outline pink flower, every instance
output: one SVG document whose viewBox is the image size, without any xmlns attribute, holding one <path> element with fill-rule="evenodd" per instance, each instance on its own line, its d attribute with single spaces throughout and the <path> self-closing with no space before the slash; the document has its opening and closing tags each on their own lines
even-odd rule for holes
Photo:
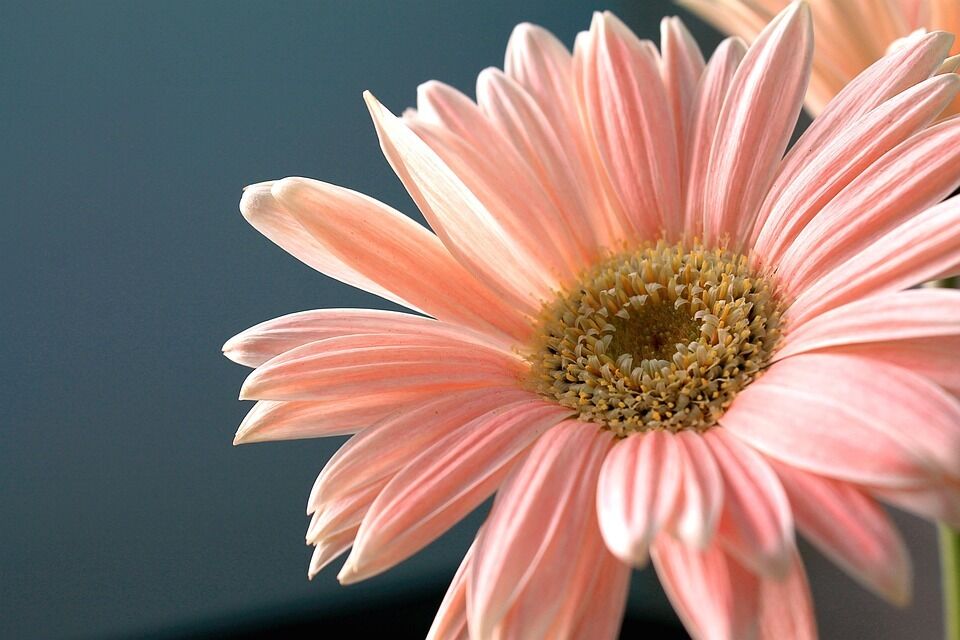
<svg viewBox="0 0 960 640">
<path fill-rule="evenodd" d="M 810 85 L 807 92 L 806 107 L 815 116 L 856 76 L 891 49 L 915 40 L 930 30 L 941 30 L 960 34 L 960 2 L 951 0 L 810 0 L 817 36 Z M 676 0 L 682 5 L 706 19 L 720 30 L 752 42 L 771 19 L 789 4 L 789 0 Z M 954 72 L 960 62 L 960 56 L 944 61 L 941 72 Z M 951 115 L 960 113 L 960 99 L 945 111 Z M 960 43 L 955 43 L 949 52 L 954 56 L 960 53 Z"/>
<path fill-rule="evenodd" d="M 385 154 L 435 233 L 361 193 L 298 177 L 247 188 L 240 209 L 256 228 L 298 258 L 328 275 L 424 314 L 332 308 L 293 314 L 250 328 L 224 345 L 229 358 L 254 368 L 240 395 L 258 401 L 238 431 L 237 443 L 357 433 L 324 467 L 309 499 L 310 576 L 352 547 L 339 579 L 348 584 L 381 573 L 417 552 L 496 492 L 491 513 L 458 571 L 431 631 L 431 638 L 615 638 L 624 609 L 630 568 L 652 563 L 685 625 L 697 639 L 810 638 L 816 634 L 806 579 L 795 546 L 794 527 L 868 588 L 898 604 L 910 598 L 910 563 L 904 545 L 878 500 L 960 526 L 960 292 L 909 287 L 957 271 L 960 264 L 960 199 L 940 201 L 960 185 L 960 119 L 932 124 L 960 90 L 955 74 L 936 75 L 951 44 L 942 32 L 919 36 L 872 65 L 835 98 L 784 158 L 806 88 L 814 46 L 809 9 L 800 2 L 777 16 L 747 50 L 736 38 L 725 41 L 707 63 L 678 19 L 663 21 L 661 50 L 635 36 L 610 13 L 597 14 L 570 54 L 549 32 L 519 25 L 508 43 L 505 70 L 487 69 L 478 76 L 477 103 L 437 81 L 420 86 L 417 109 L 396 118 L 370 95 L 366 98 Z"/>
</svg>

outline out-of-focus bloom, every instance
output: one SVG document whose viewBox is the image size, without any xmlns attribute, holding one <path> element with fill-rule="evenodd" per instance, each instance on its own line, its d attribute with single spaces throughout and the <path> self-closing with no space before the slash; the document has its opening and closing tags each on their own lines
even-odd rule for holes
<svg viewBox="0 0 960 640">
<path fill-rule="evenodd" d="M 934 29 L 960 34 L 960 2 L 955 0 L 808 0 L 812 10 L 817 37 L 810 83 L 806 97 L 806 108 L 815 116 L 857 75 L 893 48 L 903 45 Z M 720 30 L 752 42 L 771 19 L 789 4 L 789 0 L 675 0 L 680 4 L 703 17 Z M 954 72 L 960 62 L 960 58 L 946 59 L 941 72 Z M 944 111 L 950 115 L 960 113 L 960 100 Z M 960 43 L 955 43 L 950 55 L 960 54 Z"/>
<path fill-rule="evenodd" d="M 476 102 L 437 81 L 420 86 L 417 109 L 396 118 L 370 95 L 366 99 L 386 157 L 433 229 L 433 233 L 380 202 L 344 188 L 297 177 L 250 186 L 240 202 L 243 215 L 270 239 L 323 273 L 424 314 L 339 308 L 297 313 L 252 327 L 224 345 L 228 357 L 255 368 L 240 395 L 258 401 L 237 433 L 237 443 L 357 433 L 324 467 L 309 498 L 311 576 L 352 546 L 339 577 L 345 584 L 377 575 L 417 552 L 496 492 L 491 512 L 454 580 L 431 631 L 432 638 L 612 638 L 620 625 L 631 567 L 652 563 L 685 625 L 696 638 L 809 638 L 816 635 L 807 584 L 795 545 L 795 527 L 868 588 L 896 603 L 910 598 L 910 558 L 878 498 L 927 517 L 960 525 L 960 292 L 909 288 L 960 267 L 960 199 L 945 199 L 960 183 L 960 119 L 935 122 L 960 89 L 955 74 L 936 75 L 952 43 L 945 33 L 926 33 L 878 61 L 836 97 L 784 158 L 807 85 L 813 48 L 810 12 L 802 2 L 783 11 L 746 49 L 738 38 L 725 41 L 707 62 L 678 19 L 663 21 L 661 47 L 639 39 L 610 13 L 598 14 L 570 51 L 540 27 L 520 25 L 509 41 L 504 69 L 480 73 Z"/>
</svg>

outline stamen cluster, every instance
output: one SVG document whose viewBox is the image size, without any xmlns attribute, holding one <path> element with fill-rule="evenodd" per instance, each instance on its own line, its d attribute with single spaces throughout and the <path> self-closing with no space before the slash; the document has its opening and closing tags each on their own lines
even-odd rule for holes
<svg viewBox="0 0 960 640">
<path fill-rule="evenodd" d="M 662 242 L 608 259 L 585 273 L 577 286 L 544 309 L 537 348 L 533 356 L 532 378 L 538 392 L 578 411 L 580 418 L 600 424 L 621 436 L 654 429 L 703 431 L 713 426 L 739 390 L 749 383 L 768 361 L 780 335 L 780 309 L 768 279 L 753 274 L 745 256 L 694 244 L 690 249 Z"/>
</svg>

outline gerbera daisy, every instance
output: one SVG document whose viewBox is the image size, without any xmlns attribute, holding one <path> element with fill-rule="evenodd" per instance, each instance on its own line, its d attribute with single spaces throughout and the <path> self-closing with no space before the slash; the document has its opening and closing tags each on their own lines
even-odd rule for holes
<svg viewBox="0 0 960 640">
<path fill-rule="evenodd" d="M 810 83 L 806 99 L 806 108 L 814 115 L 819 114 L 830 100 L 861 72 L 891 49 L 932 30 L 960 33 L 960 2 L 953 0 L 810 0 L 817 38 Z M 753 41 L 772 17 L 789 4 L 789 0 L 675 0 L 680 4 L 703 17 L 722 31 Z M 942 72 L 956 71 L 960 58 L 952 58 L 945 61 Z M 951 115 L 960 113 L 960 100 L 944 111 Z M 960 54 L 960 43 L 955 43 L 950 55 Z"/>
<path fill-rule="evenodd" d="M 339 186 L 294 177 L 247 187 L 240 206 L 245 217 L 270 239 L 321 272 L 422 313 L 332 309 L 296 313 L 253 327 L 227 342 L 224 353 L 254 370 L 240 396 L 258 401 L 237 433 L 237 443 L 357 433 L 324 467 L 309 498 L 310 576 L 352 547 L 338 578 L 348 584 L 376 575 L 413 555 L 496 492 L 490 514 L 455 577 L 430 634 L 433 638 L 615 637 L 621 621 L 630 571 L 650 559 L 685 626 L 696 638 L 808 638 L 816 635 L 807 584 L 795 545 L 794 526 L 863 584 L 896 604 L 909 600 L 911 563 L 878 498 L 933 519 L 960 524 L 960 293 L 908 287 L 955 271 L 960 263 L 960 200 L 940 201 L 960 184 L 960 119 L 932 124 L 960 90 L 957 76 L 938 73 L 952 39 L 939 31 L 921 36 L 879 60 L 844 89 L 784 157 L 806 89 L 814 45 L 809 9 L 799 2 L 776 17 L 747 49 L 738 38 L 725 41 L 707 62 L 678 19 L 664 20 L 660 52 L 608 13 L 598 14 L 570 52 L 544 29 L 521 24 L 509 40 L 504 70 L 486 69 L 478 78 L 477 102 L 436 81 L 420 86 L 417 108 L 396 117 L 369 95 L 365 96 L 384 152 L 434 232 L 383 204 Z"/>
</svg>

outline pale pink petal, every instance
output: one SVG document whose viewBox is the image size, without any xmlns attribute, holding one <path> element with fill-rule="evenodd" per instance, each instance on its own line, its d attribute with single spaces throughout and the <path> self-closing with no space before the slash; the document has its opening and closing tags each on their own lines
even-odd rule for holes
<svg viewBox="0 0 960 640">
<path fill-rule="evenodd" d="M 503 131 L 489 113 L 454 88 L 436 81 L 431 81 L 418 87 L 418 111 L 405 117 L 406 122 L 436 153 L 502 227 L 528 254 L 536 259 L 538 268 L 552 273 L 562 281 L 576 274 L 582 269 L 585 256 L 579 253 L 574 232 L 557 213 L 550 196 L 550 186 L 540 182 L 533 168 L 520 153 L 514 143 L 516 130 Z M 484 71 L 478 80 L 478 99 L 485 98 L 489 107 L 489 98 L 483 78 L 490 73 Z M 531 121 L 520 122 L 520 130 L 527 130 Z"/>
<path fill-rule="evenodd" d="M 705 548 L 713 537 L 723 506 L 723 478 L 710 449 L 699 433 L 680 432 L 677 437 L 682 459 L 681 469 L 683 474 L 681 495 L 678 501 L 678 509 L 674 526 L 676 535 L 687 544 L 701 548 Z"/>
<path fill-rule="evenodd" d="M 792 562 L 786 577 L 781 579 L 765 578 L 760 581 L 760 623 L 759 640 L 816 640 L 818 636 L 809 584 L 799 555 L 795 552 L 792 557 Z"/>
<path fill-rule="evenodd" d="M 586 537 L 575 557 L 576 567 L 567 580 L 567 587 L 557 614 L 549 631 L 545 636 L 551 638 L 616 638 L 623 619 L 630 577 L 630 567 L 613 556 L 607 548 L 596 522 L 587 527 Z M 516 629 L 523 629 L 519 624 Z"/>
<path fill-rule="evenodd" d="M 550 122 L 534 98 L 517 82 L 500 70 L 487 68 L 478 76 L 477 97 L 479 105 L 507 139 L 511 141 L 533 171 L 546 194 L 552 215 L 538 227 L 553 241 L 555 250 L 563 251 L 575 273 L 580 273 L 597 251 L 596 240 L 589 226 L 585 224 L 587 209 L 591 206 L 583 194 L 580 185 L 583 178 Z"/>
<path fill-rule="evenodd" d="M 844 346 L 862 345 L 864 355 L 870 355 L 870 347 L 905 341 L 907 347 L 916 340 L 960 338 L 960 291 L 940 289 L 919 289 L 879 295 L 859 300 L 816 316 L 787 333 L 774 359 L 782 359 L 795 354 Z"/>
<path fill-rule="evenodd" d="M 542 637 L 558 614 L 562 596 L 575 565 L 570 559 L 575 558 L 588 529 L 597 526 L 595 506 L 596 481 L 602 462 L 612 443 L 613 435 L 587 423 L 571 420 L 555 427 L 538 441 L 521 464 L 516 467 L 499 492 L 483 531 L 478 539 L 475 560 L 468 575 L 467 608 L 471 637 L 482 638 L 495 637 L 503 625 L 509 625 L 510 637 L 525 638 Z"/>
<path fill-rule="evenodd" d="M 474 343 L 437 335 L 409 335 L 400 340 L 391 334 L 368 334 L 327 339 L 311 343 L 287 352 L 267 362 L 249 375 L 241 389 L 241 399 L 296 400 L 324 400 L 382 393 L 395 394 L 487 386 L 505 386 L 517 380 L 526 365 L 519 358 L 497 350 L 484 348 Z"/>
<path fill-rule="evenodd" d="M 703 435 L 717 462 L 724 482 L 724 505 L 718 529 L 718 541 L 744 564 L 756 572 L 780 577 L 786 573 L 795 545 L 792 515 L 787 497 L 775 473 L 761 456 L 720 429 L 712 429 Z"/>
<path fill-rule="evenodd" d="M 324 539 L 335 535 L 349 529 L 355 532 L 367 511 L 388 481 L 389 477 L 356 487 L 347 487 L 323 501 L 314 501 L 309 508 L 314 509 L 306 535 L 306 543 L 311 544 L 318 544 Z"/>
<path fill-rule="evenodd" d="M 646 564 L 650 544 L 659 531 L 667 525 L 673 515 L 684 474 L 682 467 L 683 462 L 676 436 L 668 431 L 653 431 L 646 433 L 633 435 L 617 443 L 604 462 L 598 482 L 597 505 L 601 531 L 609 549 L 625 563 L 640 566 Z"/>
<path fill-rule="evenodd" d="M 580 601 L 586 600 L 586 606 L 576 627 L 570 637 L 577 638 L 589 638 L 593 640 L 616 640 L 619 634 L 627 604 L 630 576 L 630 567 L 624 564 L 611 554 L 607 552 L 597 567 L 597 580 L 585 599 L 581 594 Z"/>
<path fill-rule="evenodd" d="M 365 516 L 352 551 L 338 578 L 344 584 L 360 581 L 388 569 L 421 549 L 474 509 L 495 490 L 517 456 L 547 430 L 569 415 L 569 410 L 532 396 L 494 410 L 455 430 L 411 460 L 386 486 Z"/>
<path fill-rule="evenodd" d="M 686 155 L 688 175 L 684 214 L 684 233 L 689 238 L 702 237 L 704 216 L 703 205 L 707 183 L 710 155 L 717 132 L 717 122 L 731 83 L 739 65 L 746 52 L 746 45 L 739 38 L 728 38 L 721 43 L 711 57 L 698 87 L 692 111 Z"/>
<path fill-rule="evenodd" d="M 801 533 L 836 563 L 866 587 L 895 604 L 903 606 L 909 602 L 911 589 L 911 564 L 909 554 L 897 529 L 882 507 L 860 489 L 850 484 L 809 473 L 775 461 L 771 461 L 788 495 L 797 525 Z"/>
<path fill-rule="evenodd" d="M 915 489 L 903 489 L 873 488 L 872 492 L 877 498 L 903 510 L 910 512 L 934 522 L 939 522 L 956 529 L 960 529 L 960 483 L 953 482 Z"/>
<path fill-rule="evenodd" d="M 354 265 L 389 290 L 399 291 L 427 313 L 439 319 L 484 329 L 494 327 L 511 335 L 523 337 L 529 332 L 529 324 L 518 310 L 529 311 L 523 307 L 513 306 L 484 287 L 457 262 L 434 234 L 404 215 L 362 194 L 322 182 L 300 178 L 287 178 L 273 185 L 272 194 L 307 231 L 346 264 Z"/>
<path fill-rule="evenodd" d="M 406 300 L 400 295 L 385 288 L 361 271 L 361 265 L 348 265 L 331 253 L 327 247 L 310 234 L 290 212 L 277 201 L 271 192 L 275 182 L 271 181 L 245 187 L 239 206 L 241 213 L 251 225 L 276 244 L 305 264 L 335 279 L 415 310 L 419 310 L 414 303 Z"/>
<path fill-rule="evenodd" d="M 332 308 L 298 312 L 279 317 L 254 326 L 229 339 L 223 347 L 224 354 L 233 361 L 251 367 L 256 367 L 277 356 L 296 347 L 327 338 L 363 334 L 393 334 L 399 337 L 409 334 L 440 332 L 465 339 L 470 339 L 489 346 L 500 346 L 509 350 L 509 344 L 459 326 L 442 323 L 420 316 L 404 313 L 373 309 L 340 309 Z"/>
<path fill-rule="evenodd" d="M 955 273 L 960 267 L 960 198 L 953 197 L 903 222 L 857 254 L 825 275 L 815 284 L 798 296 L 787 310 L 786 319 L 790 325 L 798 326 L 818 314 L 865 297 L 906 289 L 917 284 Z"/>
<path fill-rule="evenodd" d="M 656 238 L 665 232 L 674 238 L 680 231 L 680 164 L 670 104 L 660 75 L 657 51 L 652 43 L 640 40 L 611 13 L 595 14 L 588 37 L 577 53 L 584 52 L 581 82 L 586 121 L 591 131 L 602 163 L 615 189 L 626 218 L 625 233 L 643 238 Z"/>
<path fill-rule="evenodd" d="M 762 207 L 759 219 L 764 221 L 752 243 L 753 251 L 770 269 L 778 264 L 784 252 L 812 219 L 826 207 L 846 187 L 886 153 L 928 125 L 953 99 L 960 89 L 960 79 L 953 75 L 931 78 L 907 90 L 875 108 L 825 142 L 796 175 L 794 180 L 769 194 Z"/>
<path fill-rule="evenodd" d="M 669 17 L 663 19 L 660 24 L 661 44 L 661 73 L 673 116 L 677 139 L 676 147 L 681 165 L 681 185 L 686 183 L 689 168 L 685 164 L 684 151 L 687 147 L 687 141 L 690 134 L 688 130 L 695 105 L 695 98 L 699 82 L 705 67 L 705 61 L 696 41 L 679 18 Z"/>
<path fill-rule="evenodd" d="M 798 468 L 822 475 L 861 484 L 895 488 L 924 486 L 945 473 L 960 473 L 960 403 L 933 383 L 900 367 L 886 366 L 869 358 L 832 354 L 804 354 L 775 363 L 751 386 L 739 394 L 720 421 L 728 431 L 768 455 Z"/>
<path fill-rule="evenodd" d="M 934 382 L 956 396 L 960 396 L 960 369 L 957 365 L 956 353 L 960 353 L 960 335 L 949 337 L 925 338 L 877 343 L 865 343 L 834 347 L 828 351 L 836 353 L 844 353 L 875 360 L 907 369 Z"/>
<path fill-rule="evenodd" d="M 824 273 L 829 272 L 899 224 L 912 220 L 916 214 L 939 202 L 960 186 L 960 118 L 953 118 L 925 130 L 901 144 L 874 163 L 825 206 L 799 234 L 779 261 L 778 274 L 784 284 L 787 295 L 796 294 L 819 284 L 818 280 Z"/>
<path fill-rule="evenodd" d="M 492 215 L 481 202 L 427 144 L 367 92 L 365 96 L 384 154 L 427 220 L 450 252 L 472 273 L 485 284 L 505 297 L 507 303 L 526 310 L 537 309 L 541 300 L 557 287 L 552 275 L 539 268 L 538 264 Z"/>
<path fill-rule="evenodd" d="M 476 545 L 475 541 L 468 550 L 459 566 L 443 599 L 425 640 L 469 640 L 466 612 L 466 578 Z"/>
<path fill-rule="evenodd" d="M 759 599 L 760 586 L 757 577 L 724 552 L 716 541 L 704 550 L 698 550 L 674 539 L 667 535 L 660 535 L 651 548 L 651 556 L 662 586 L 684 625 L 693 637 L 699 640 L 738 640 L 754 637 L 758 629 Z"/>
<path fill-rule="evenodd" d="M 703 202 L 704 241 L 716 243 L 727 239 L 737 247 L 746 240 L 760 205 L 772 182 L 799 115 L 810 72 L 813 38 L 809 7 L 804 3 L 795 3 L 773 20 L 755 40 L 735 73 L 717 122 L 717 133 L 711 152 Z"/>
<path fill-rule="evenodd" d="M 595 159 L 595 152 L 583 126 L 578 108 L 579 101 L 575 86 L 571 54 L 559 40 L 546 30 L 524 22 L 515 28 L 508 43 L 504 68 L 506 75 L 521 85 L 537 103 L 558 138 L 573 173 L 573 178 L 569 188 L 579 193 L 579 200 L 583 202 L 582 211 L 584 232 L 595 245 L 610 246 L 620 235 L 613 235 L 610 210 L 607 204 L 607 189 L 603 183 L 600 168 Z"/>
<path fill-rule="evenodd" d="M 914 45 L 894 51 L 874 63 L 850 82 L 834 97 L 793 146 L 783 161 L 771 190 L 774 194 L 790 185 L 827 143 L 836 137 L 844 129 L 857 121 L 864 115 L 884 102 L 933 75 L 949 52 L 953 39 L 951 35 L 941 32 L 934 32 L 918 38 Z"/>
<path fill-rule="evenodd" d="M 346 530 L 319 542 L 314 549 L 311 558 L 308 570 L 308 578 L 312 579 L 334 560 L 349 549 L 353 542 L 356 532 L 357 526 L 349 530 Z"/>
<path fill-rule="evenodd" d="M 486 388 L 444 394 L 402 411 L 361 432 L 346 443 L 331 457 L 318 477 L 310 496 L 309 503 L 313 505 L 334 495 L 390 477 L 407 465 L 412 459 L 456 429 L 478 417 L 501 406 L 534 396 L 521 389 Z"/>
<path fill-rule="evenodd" d="M 413 392 L 405 394 L 385 394 L 381 397 L 348 398 L 319 401 L 276 401 L 262 400 L 256 403 L 244 418 L 235 436 L 234 444 L 334 436 L 354 433 L 428 397 L 428 393 Z"/>
</svg>

